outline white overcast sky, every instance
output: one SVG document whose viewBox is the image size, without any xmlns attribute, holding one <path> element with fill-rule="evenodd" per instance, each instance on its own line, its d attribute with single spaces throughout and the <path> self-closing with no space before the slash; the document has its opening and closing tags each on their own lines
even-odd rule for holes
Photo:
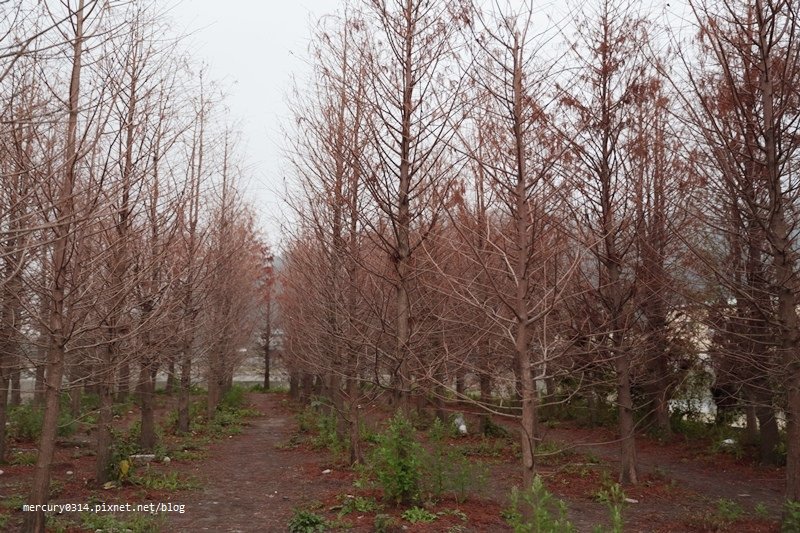
<svg viewBox="0 0 800 533">
<path fill-rule="evenodd" d="M 242 157 L 249 166 L 244 178 L 247 196 L 258 212 L 262 227 L 274 245 L 280 239 L 278 222 L 280 205 L 278 193 L 282 186 L 280 122 L 287 116 L 286 98 L 293 74 L 302 77 L 308 70 L 306 60 L 311 24 L 324 15 L 336 11 L 340 4 L 339 0 L 178 0 L 169 11 L 177 32 L 188 35 L 186 44 L 196 61 L 207 62 L 212 78 L 220 82 L 227 93 L 226 103 L 231 111 L 231 118 L 242 132 Z"/>
</svg>

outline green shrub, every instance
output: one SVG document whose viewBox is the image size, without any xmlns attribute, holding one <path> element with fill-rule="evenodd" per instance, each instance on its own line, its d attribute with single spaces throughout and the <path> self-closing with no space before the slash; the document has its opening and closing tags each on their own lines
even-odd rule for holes
<svg viewBox="0 0 800 533">
<path fill-rule="evenodd" d="M 408 503 L 415 501 L 419 497 L 422 460 L 421 462 L 422 449 L 416 441 L 414 429 L 409 421 L 401 414 L 397 414 L 390 422 L 387 428 L 377 439 L 377 444 L 372 453 L 370 462 L 372 471 L 383 490 L 384 497 L 395 504 Z"/>
<path fill-rule="evenodd" d="M 724 499 L 719 499 L 717 502 L 717 506 L 716 515 L 720 522 L 724 524 L 732 523 L 738 520 L 742 516 L 744 511 L 740 505 L 732 500 Z"/>
<path fill-rule="evenodd" d="M 316 435 L 312 442 L 315 447 L 320 448 L 326 448 L 335 454 L 339 454 L 346 449 L 346 445 L 340 439 L 337 430 L 337 420 L 336 416 L 331 414 L 319 413 L 316 419 Z"/>
<path fill-rule="evenodd" d="M 623 533 L 623 510 L 626 498 L 622 488 L 618 483 L 613 483 L 606 488 L 600 491 L 597 495 L 599 501 L 606 504 L 610 514 L 611 524 L 610 532 L 615 533 Z M 595 531 L 602 531 L 599 525 Z"/>
<path fill-rule="evenodd" d="M 388 533 L 400 530 L 400 527 L 396 519 L 390 515 L 384 514 L 377 514 L 373 523 L 373 527 L 374 533 Z"/>
<path fill-rule="evenodd" d="M 426 523 L 431 522 L 437 519 L 437 515 L 423 508 L 417 507 L 416 506 L 404 511 L 401 515 L 403 519 L 408 521 L 413 524 L 418 523 Z"/>
<path fill-rule="evenodd" d="M 245 388 L 238 385 L 234 385 L 225 393 L 220 403 L 220 408 L 229 410 L 238 409 L 244 406 L 245 402 L 245 393 L 247 392 Z"/>
<path fill-rule="evenodd" d="M 448 492 L 452 492 L 458 502 L 463 502 L 466 498 L 468 493 L 485 485 L 486 468 L 480 462 L 472 462 L 467 459 L 461 448 L 451 448 L 446 445 L 447 430 L 438 418 L 432 423 L 429 433 L 430 451 L 422 454 L 422 461 L 426 474 L 423 484 L 423 490 L 432 496 L 439 497 Z"/>
<path fill-rule="evenodd" d="M 307 510 L 295 509 L 293 515 L 288 524 L 288 529 L 289 533 L 310 533 L 323 532 L 327 530 L 328 524 L 324 517 Z"/>
<path fill-rule="evenodd" d="M 568 533 L 574 531 L 574 527 L 567 519 L 566 515 L 567 509 L 563 501 L 555 499 L 546 489 L 540 477 L 536 476 L 528 489 L 521 491 L 516 487 L 512 488 L 511 501 L 511 507 L 504 512 L 504 517 L 515 533 Z"/>
<path fill-rule="evenodd" d="M 30 466 L 36 464 L 37 458 L 38 455 L 36 451 L 18 451 L 13 454 L 11 458 L 10 464 L 15 465 L 21 465 Z"/>
<path fill-rule="evenodd" d="M 42 409 L 35 407 L 30 404 L 24 404 L 13 408 L 9 411 L 8 420 L 8 435 L 13 438 L 24 441 L 35 441 L 40 437 L 42 429 L 44 413 Z M 67 409 L 62 408 L 59 412 L 57 425 L 57 434 L 62 437 L 71 435 L 77 430 L 77 423 L 70 415 Z"/>
<path fill-rule="evenodd" d="M 800 531 L 800 502 L 796 501 L 787 501 L 784 506 L 784 512 L 781 531 L 784 533 L 792 533 Z"/>
<path fill-rule="evenodd" d="M 370 513 L 380 509 L 381 505 L 373 498 L 368 498 L 360 496 L 348 496 L 343 497 L 341 509 L 338 513 L 339 517 L 345 516 L 351 513 Z"/>
<path fill-rule="evenodd" d="M 301 433 L 312 433 L 317 427 L 317 412 L 310 404 L 301 411 L 296 414 L 296 419 L 298 424 L 298 428 Z"/>
<path fill-rule="evenodd" d="M 509 432 L 504 426 L 494 423 L 491 418 L 487 416 L 484 427 L 483 435 L 490 438 L 509 438 L 510 436 Z"/>
</svg>

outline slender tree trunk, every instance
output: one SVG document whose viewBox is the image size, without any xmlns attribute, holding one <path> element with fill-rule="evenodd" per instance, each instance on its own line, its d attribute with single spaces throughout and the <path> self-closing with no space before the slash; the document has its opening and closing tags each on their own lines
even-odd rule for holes
<svg viewBox="0 0 800 533">
<path fill-rule="evenodd" d="M 621 445 L 621 462 L 620 483 L 633 484 L 638 483 L 638 476 L 635 443 L 635 431 L 633 404 L 631 393 L 630 374 L 630 358 L 626 355 L 616 355 L 616 365 L 618 385 L 619 426 Z"/>
<path fill-rule="evenodd" d="M 300 379 L 297 374 L 297 373 L 293 371 L 289 373 L 289 396 L 291 399 L 296 401 L 300 399 Z"/>
<path fill-rule="evenodd" d="M 180 377 L 180 383 L 178 399 L 178 418 L 176 431 L 180 434 L 184 434 L 189 432 L 190 424 L 190 403 L 191 373 L 192 363 L 189 346 L 184 346 L 184 351 L 181 356 Z"/>
<path fill-rule="evenodd" d="M 5 376 L 4 370 L 0 365 L 0 464 L 4 464 L 6 461 L 7 449 L 7 441 L 6 428 L 8 405 L 8 399 L 9 393 L 8 386 L 9 380 Z"/>
<path fill-rule="evenodd" d="M 131 376 L 130 365 L 128 362 L 124 362 L 120 365 L 119 376 L 117 386 L 117 392 L 116 401 L 119 403 L 123 403 L 127 401 L 129 397 Z"/>
<path fill-rule="evenodd" d="M 34 390 L 33 399 L 33 405 L 39 407 L 43 406 L 44 402 L 45 380 L 45 364 L 41 362 L 38 362 L 35 368 Z"/>
<path fill-rule="evenodd" d="M 17 406 L 21 405 L 21 371 L 19 358 L 16 357 L 17 361 L 11 374 L 11 381 L 10 385 L 11 391 L 9 402 L 10 406 Z"/>
<path fill-rule="evenodd" d="M 46 378 L 45 407 L 38 455 L 34 472 L 28 504 L 33 505 L 44 505 L 48 499 L 50 472 L 55 446 L 59 407 L 59 398 L 64 368 L 68 328 L 65 322 L 65 291 L 67 268 L 70 261 L 71 227 L 74 213 L 73 194 L 78 155 L 77 144 L 77 133 L 79 106 L 81 59 L 83 44 L 84 0 L 79 0 L 77 10 L 69 14 L 75 18 L 72 68 L 69 93 L 69 117 L 66 136 L 64 175 L 60 186 L 56 203 L 57 221 L 54 232 L 52 267 L 53 274 L 50 295 L 50 313 L 48 324 L 50 334 Z M 25 513 L 23 533 L 45 533 L 45 516 L 43 511 Z"/>
<path fill-rule="evenodd" d="M 263 386 L 265 390 L 270 390 L 270 376 L 271 352 L 271 348 L 270 344 L 271 340 L 271 332 L 268 326 L 267 331 L 265 344 L 264 351 L 264 379 Z"/>
<path fill-rule="evenodd" d="M 777 451 L 777 447 L 780 441 L 780 437 L 779 430 L 773 406 L 768 405 L 756 405 L 756 415 L 759 421 L 760 433 L 760 437 L 759 454 L 761 463 L 769 465 L 775 465 L 779 463 L 779 455 Z"/>
<path fill-rule="evenodd" d="M 141 396 L 141 423 L 139 440 L 139 444 L 142 451 L 149 453 L 153 451 L 156 445 L 157 439 L 155 429 L 154 411 L 155 389 L 155 382 L 158 366 L 156 362 L 152 361 L 146 361 L 143 365 L 142 369 Z"/>
<path fill-rule="evenodd" d="M 492 383 L 491 376 L 487 368 L 488 356 L 485 356 L 481 359 L 485 361 L 479 380 L 481 403 L 489 405 L 492 400 Z M 490 425 L 490 416 L 488 413 L 484 413 L 480 416 L 479 423 L 479 430 L 482 435 L 485 435 Z"/>
<path fill-rule="evenodd" d="M 354 465 L 363 463 L 363 455 L 360 438 L 360 416 L 358 402 L 359 391 L 358 388 L 358 382 L 354 379 L 348 380 L 348 395 L 350 399 L 349 406 L 349 414 L 348 418 L 349 426 L 350 464 Z"/>
<path fill-rule="evenodd" d="M 786 433 L 787 449 L 786 472 L 786 499 L 790 501 L 800 501 L 800 368 L 794 367 L 788 380 L 787 403 L 787 429 Z"/>
<path fill-rule="evenodd" d="M 97 427 L 95 437 L 95 486 L 101 486 L 108 481 L 114 465 L 111 465 L 112 432 L 113 416 L 114 387 L 113 382 L 114 374 L 108 370 L 101 374 L 101 381 L 99 385 L 99 405 Z"/>
<path fill-rule="evenodd" d="M 176 377 L 176 368 L 175 361 L 174 357 L 170 357 L 168 361 L 167 372 L 167 378 L 165 388 L 165 393 L 168 395 L 172 395 L 175 389 Z"/>
</svg>

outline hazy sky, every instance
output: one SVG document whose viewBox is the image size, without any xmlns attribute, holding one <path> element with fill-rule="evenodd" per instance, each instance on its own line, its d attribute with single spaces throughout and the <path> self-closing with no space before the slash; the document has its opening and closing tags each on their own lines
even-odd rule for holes
<svg viewBox="0 0 800 533">
<path fill-rule="evenodd" d="M 256 208 L 264 229 L 273 243 L 279 240 L 278 212 L 279 208 L 277 192 L 282 186 L 280 121 L 287 115 L 286 99 L 292 74 L 303 75 L 308 71 L 306 60 L 311 22 L 328 13 L 334 12 L 339 4 L 338 0 L 261 1 L 253 0 L 181 0 L 170 12 L 178 32 L 189 34 L 187 46 L 196 60 L 208 63 L 212 78 L 221 82 L 228 95 L 226 102 L 242 134 L 242 151 L 249 168 L 245 176 L 248 196 Z"/>
</svg>

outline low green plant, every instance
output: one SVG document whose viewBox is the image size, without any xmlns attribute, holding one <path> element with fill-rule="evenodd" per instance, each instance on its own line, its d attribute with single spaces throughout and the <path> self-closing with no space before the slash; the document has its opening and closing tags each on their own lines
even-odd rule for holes
<svg viewBox="0 0 800 533">
<path fill-rule="evenodd" d="M 735 522 L 742 516 L 744 512 L 741 506 L 734 501 L 722 498 L 717 501 L 715 516 L 716 521 L 719 525 L 726 526 Z"/>
<path fill-rule="evenodd" d="M 447 481 L 447 489 L 452 492 L 457 502 L 462 503 L 466 500 L 470 493 L 482 490 L 486 483 L 486 479 L 488 475 L 488 469 L 482 463 L 470 461 L 464 456 L 459 454 L 449 454 L 450 466 Z"/>
<path fill-rule="evenodd" d="M 607 505 L 610 515 L 611 526 L 608 531 L 612 533 L 622 533 L 624 524 L 623 513 L 626 497 L 621 486 L 617 483 L 607 484 L 607 487 L 598 492 L 597 496 L 597 500 Z M 605 531 L 599 525 L 594 531 L 599 532 Z"/>
<path fill-rule="evenodd" d="M 373 524 L 373 529 L 374 533 L 389 533 L 394 531 L 398 529 L 399 527 L 398 521 L 390 515 L 386 514 L 376 514 Z"/>
<path fill-rule="evenodd" d="M 112 407 L 112 412 L 113 416 L 117 417 L 121 417 L 127 414 L 132 410 L 134 405 L 132 398 L 128 398 L 123 402 L 114 403 Z"/>
<path fill-rule="evenodd" d="M 46 515 L 45 523 L 46 531 L 53 533 L 66 533 L 70 525 L 66 519 L 63 515 Z"/>
<path fill-rule="evenodd" d="M 468 517 L 464 512 L 459 509 L 444 509 L 436 513 L 439 516 L 453 516 L 459 519 L 464 522 L 468 522 Z"/>
<path fill-rule="evenodd" d="M 341 509 L 338 514 L 341 517 L 353 513 L 370 513 L 379 510 L 381 506 L 375 499 L 370 497 L 354 496 L 346 495 L 348 496 L 343 497 Z"/>
<path fill-rule="evenodd" d="M 428 435 L 430 449 L 427 453 L 423 452 L 422 461 L 426 475 L 421 488 L 431 496 L 437 498 L 448 492 L 452 492 L 458 502 L 464 502 L 469 493 L 485 485 L 486 467 L 480 463 L 469 461 L 460 448 L 451 448 L 446 445 L 447 431 L 441 421 L 437 418 L 431 425 Z"/>
<path fill-rule="evenodd" d="M 336 455 L 344 451 L 345 446 L 340 439 L 337 430 L 337 420 L 335 415 L 325 413 L 321 413 L 317 416 L 316 423 L 316 435 L 312 440 L 312 444 L 318 448 L 326 448 Z"/>
<path fill-rule="evenodd" d="M 385 431 L 378 436 L 376 445 L 370 457 L 371 471 L 382 488 L 386 500 L 398 504 L 414 502 L 419 496 L 420 488 L 422 461 L 422 451 L 421 446 L 417 443 L 414 429 L 410 422 L 401 414 L 397 414 L 390 422 Z"/>
<path fill-rule="evenodd" d="M 337 429 L 337 418 L 335 414 L 330 411 L 329 405 L 326 401 L 320 400 L 314 400 L 300 412 L 296 414 L 300 434 L 306 434 L 313 435 L 311 438 L 311 444 L 317 448 L 326 448 L 336 455 L 344 452 L 347 448 L 347 444 L 340 439 Z"/>
<path fill-rule="evenodd" d="M 289 533 L 312 533 L 323 532 L 328 529 L 328 523 L 325 518 L 309 510 L 301 509 L 294 509 L 293 514 L 288 524 L 288 529 Z"/>
<path fill-rule="evenodd" d="M 484 424 L 483 436 L 490 438 L 509 438 L 510 436 L 509 432 L 504 426 L 497 424 L 489 417 L 487 417 Z"/>
<path fill-rule="evenodd" d="M 302 433 L 312 433 L 317 427 L 317 412 L 311 405 L 307 405 L 303 410 L 298 412 L 295 416 L 298 426 L 298 430 Z"/>
<path fill-rule="evenodd" d="M 754 506 L 754 512 L 756 516 L 763 519 L 767 519 L 769 516 L 769 511 L 764 503 L 759 503 Z"/>
<path fill-rule="evenodd" d="M 437 515 L 423 508 L 415 506 L 403 512 L 401 516 L 405 520 L 413 524 L 420 523 L 426 523 L 431 522 L 437 519 Z"/>
<path fill-rule="evenodd" d="M 195 449 L 191 449 L 183 448 L 185 449 L 175 450 L 169 453 L 169 457 L 174 460 L 183 461 L 196 461 L 206 459 L 208 456 L 208 452 L 205 450 Z"/>
<path fill-rule="evenodd" d="M 65 488 L 64 483 L 58 480 L 51 480 L 49 484 L 48 490 L 48 494 L 50 498 L 55 498 L 59 496 L 63 493 Z"/>
<path fill-rule="evenodd" d="M 114 478 L 121 480 L 129 476 L 133 469 L 133 467 L 130 461 L 130 456 L 141 453 L 141 449 L 139 445 L 140 427 L 139 420 L 129 426 L 128 431 L 111 429 L 112 438 L 111 455 L 108 466 L 109 472 Z M 163 445 L 163 434 L 159 427 L 156 431 L 158 445 L 152 452 L 158 459 L 166 455 L 166 450 Z"/>
<path fill-rule="evenodd" d="M 0 514 L 0 529 L 5 530 L 8 528 L 8 523 L 10 519 L 10 516 L 6 514 Z"/>
<path fill-rule="evenodd" d="M 500 458 L 510 450 L 514 453 L 518 452 L 519 444 L 507 439 L 490 439 L 486 438 L 475 442 L 468 442 L 458 446 L 458 447 L 465 456 L 469 456 L 489 458 Z"/>
<path fill-rule="evenodd" d="M 554 498 L 545 487 L 543 482 L 539 476 L 535 476 L 531 485 L 527 490 L 520 490 L 516 487 L 512 488 L 511 501 L 511 507 L 503 512 L 503 516 L 515 533 L 569 533 L 574 531 L 574 527 L 568 520 L 566 516 L 567 512 L 566 504 L 562 501 Z"/>
<path fill-rule="evenodd" d="M 247 391 L 244 387 L 238 385 L 234 385 L 224 394 L 219 406 L 221 410 L 233 410 L 242 408 L 244 405 L 246 400 L 245 395 Z"/>
<path fill-rule="evenodd" d="M 34 451 L 18 451 L 12 455 L 10 463 L 14 465 L 19 465 L 30 466 L 35 464 L 37 460 L 37 453 Z"/>
<path fill-rule="evenodd" d="M 23 441 L 35 441 L 40 437 L 42 429 L 43 419 L 43 410 L 30 404 L 24 404 L 10 409 L 8 416 L 8 436 Z M 77 423 L 70 415 L 67 409 L 61 409 L 59 413 L 58 420 L 57 435 L 64 437 L 73 434 L 77 429 Z"/>
<path fill-rule="evenodd" d="M 784 510 L 781 528 L 782 533 L 792 533 L 800 531 L 800 502 L 796 501 L 787 501 L 784 505 Z"/>
<path fill-rule="evenodd" d="M 11 510 L 18 510 L 22 509 L 22 505 L 24 504 L 26 500 L 24 496 L 20 494 L 15 494 L 3 499 L 0 503 L 4 508 Z"/>
</svg>

